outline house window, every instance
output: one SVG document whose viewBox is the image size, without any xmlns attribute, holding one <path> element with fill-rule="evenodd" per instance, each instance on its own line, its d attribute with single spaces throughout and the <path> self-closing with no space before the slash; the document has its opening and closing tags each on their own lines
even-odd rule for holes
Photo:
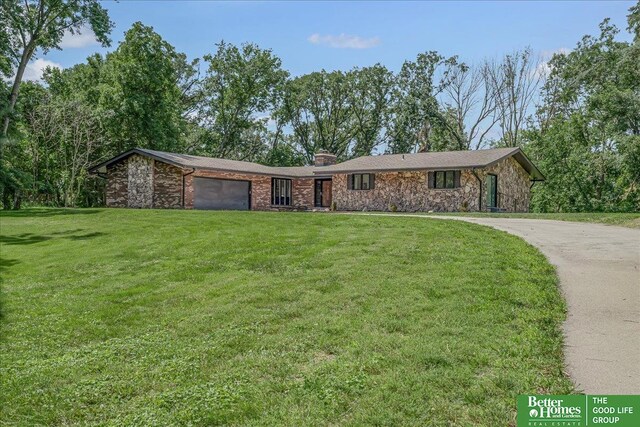
<svg viewBox="0 0 640 427">
<path fill-rule="evenodd" d="M 435 171 L 434 174 L 434 188 L 439 189 L 447 189 L 456 188 L 456 171 Z"/>
<path fill-rule="evenodd" d="M 373 189 L 374 174 L 353 174 L 349 175 L 348 188 L 354 190 L 368 190 Z"/>
<path fill-rule="evenodd" d="M 271 186 L 272 199 L 271 204 L 277 206 L 291 206 L 292 181 L 290 179 L 286 179 L 272 178 L 272 188 Z"/>
</svg>

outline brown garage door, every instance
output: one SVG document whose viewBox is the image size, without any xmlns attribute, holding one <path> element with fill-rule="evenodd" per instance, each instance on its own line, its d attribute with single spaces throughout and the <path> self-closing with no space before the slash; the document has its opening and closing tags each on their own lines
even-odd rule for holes
<svg viewBox="0 0 640 427">
<path fill-rule="evenodd" d="M 193 182 L 194 186 L 194 209 L 221 210 L 250 210 L 250 181 L 216 179 L 195 177 Z"/>
</svg>

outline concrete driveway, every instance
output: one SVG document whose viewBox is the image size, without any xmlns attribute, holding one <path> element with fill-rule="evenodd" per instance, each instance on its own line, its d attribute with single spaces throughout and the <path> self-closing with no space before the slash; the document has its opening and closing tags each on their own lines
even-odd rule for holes
<svg viewBox="0 0 640 427">
<path fill-rule="evenodd" d="M 564 324 L 566 366 L 577 388 L 588 394 L 640 394 L 640 230 L 597 224 L 531 219 L 453 217 L 431 216 L 440 219 L 456 219 L 492 227 L 520 237 L 540 249 L 557 269 L 562 290 L 568 305 L 568 316 Z"/>
</svg>

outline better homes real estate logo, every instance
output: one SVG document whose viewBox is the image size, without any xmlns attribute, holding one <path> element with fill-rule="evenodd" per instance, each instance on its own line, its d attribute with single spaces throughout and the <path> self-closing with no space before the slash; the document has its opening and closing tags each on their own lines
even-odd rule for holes
<svg viewBox="0 0 640 427">
<path fill-rule="evenodd" d="M 640 395 L 601 395 L 597 396 L 591 395 L 520 395 L 518 399 L 517 427 L 572 427 L 595 426 L 635 427 L 640 426 Z"/>
<path fill-rule="evenodd" d="M 559 396 L 541 396 L 531 395 L 529 396 L 520 396 L 518 403 L 518 426 L 557 426 L 561 425 L 566 426 L 583 426 L 584 418 L 586 410 L 584 406 L 584 396 L 577 395 Z"/>
</svg>

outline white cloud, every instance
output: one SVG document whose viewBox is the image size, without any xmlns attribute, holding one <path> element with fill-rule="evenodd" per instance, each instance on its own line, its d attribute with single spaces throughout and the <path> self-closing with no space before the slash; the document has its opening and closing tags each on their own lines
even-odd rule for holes
<svg viewBox="0 0 640 427">
<path fill-rule="evenodd" d="M 350 35 L 343 33 L 339 35 L 322 35 L 315 33 L 308 37 L 308 41 L 313 44 L 322 45 L 326 45 L 333 48 L 365 49 L 374 47 L 380 44 L 381 40 L 377 37 L 367 38 L 363 38 L 358 36 Z"/>
<path fill-rule="evenodd" d="M 254 122 L 264 122 L 269 129 L 274 129 L 277 123 L 269 114 L 259 114 L 253 117 Z"/>
<path fill-rule="evenodd" d="M 571 49 L 563 47 L 553 50 L 544 50 L 541 52 L 541 56 L 546 60 L 551 59 L 551 57 L 555 54 L 561 54 L 565 55 L 571 52 Z"/>
<path fill-rule="evenodd" d="M 549 63 L 554 54 L 560 54 L 565 55 L 571 52 L 571 50 L 565 47 L 554 50 L 548 50 L 540 52 L 540 61 L 534 73 L 540 77 L 545 77 L 550 74 L 551 70 Z"/>
<path fill-rule="evenodd" d="M 39 58 L 28 63 L 25 69 L 23 77 L 23 81 L 28 81 L 26 80 L 35 81 L 42 79 L 45 68 L 50 67 L 55 68 L 62 69 L 61 64 L 45 59 Z"/>
<path fill-rule="evenodd" d="M 60 47 L 63 49 L 68 48 L 81 48 L 85 47 L 99 44 L 97 40 L 93 31 L 89 28 L 83 27 L 80 31 L 73 34 L 67 29 L 64 34 L 60 43 Z"/>
</svg>

